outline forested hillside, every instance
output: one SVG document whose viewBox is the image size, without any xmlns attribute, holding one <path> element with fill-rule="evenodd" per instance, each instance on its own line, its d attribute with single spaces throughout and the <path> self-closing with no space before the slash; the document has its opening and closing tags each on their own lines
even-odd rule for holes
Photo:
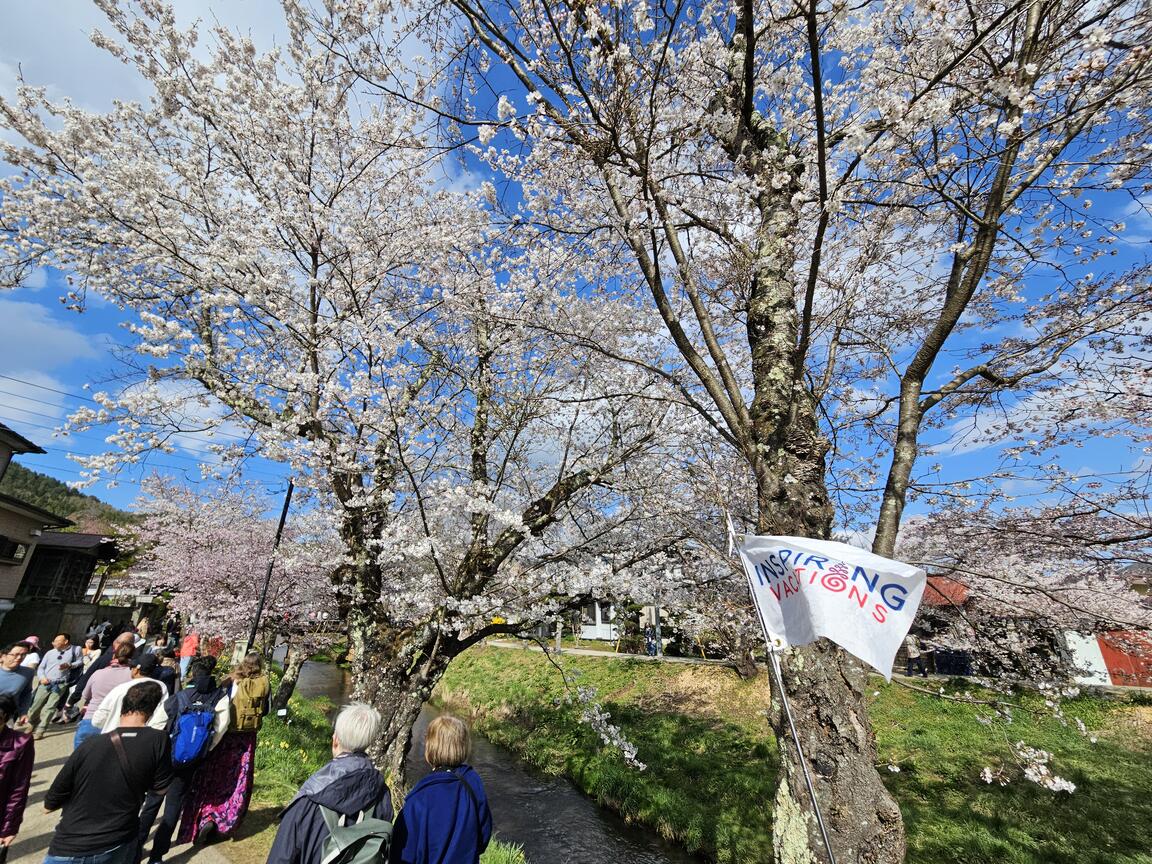
<svg viewBox="0 0 1152 864">
<path fill-rule="evenodd" d="M 73 490 L 64 483 L 49 476 L 14 463 L 10 464 L 0 484 L 0 492 L 69 519 L 76 523 L 76 530 L 98 533 L 109 532 L 113 527 L 132 521 L 132 515 L 108 504 L 93 496 Z"/>
</svg>

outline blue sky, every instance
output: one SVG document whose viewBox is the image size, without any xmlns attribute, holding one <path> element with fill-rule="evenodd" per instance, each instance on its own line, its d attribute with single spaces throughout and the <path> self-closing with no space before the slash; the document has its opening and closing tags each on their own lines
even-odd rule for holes
<svg viewBox="0 0 1152 864">
<path fill-rule="evenodd" d="M 66 292 L 63 273 L 41 268 L 21 289 L 0 293 L 0 420 L 42 446 L 49 454 L 22 456 L 21 464 L 71 483 L 80 480 L 80 466 L 68 458 L 68 453 L 94 453 L 106 449 L 97 431 L 62 439 L 53 433 L 70 411 L 84 405 L 91 392 L 114 387 L 118 366 L 112 352 L 122 340 L 124 316 L 114 307 L 94 297 L 82 315 L 67 309 L 59 300 Z M 87 35 L 97 26 L 109 29 L 91 0 L 53 0 L 49 3 L 7 3 L 0 33 L 0 92 L 11 95 L 20 72 L 29 83 L 46 87 L 51 100 L 67 98 L 88 110 L 106 110 L 114 99 L 139 100 L 147 97 L 146 85 L 131 70 L 91 44 Z M 280 4 L 275 0 L 182 0 L 176 5 L 183 24 L 199 19 L 249 31 L 259 48 L 270 48 L 283 30 Z M 114 487 L 101 482 L 85 490 L 120 507 L 129 507 L 138 496 L 140 480 L 154 470 L 196 481 L 198 455 L 205 443 L 190 440 L 178 454 L 158 454 L 139 467 L 127 470 Z M 252 466 L 246 476 L 267 486 L 270 502 L 285 485 L 285 472 L 278 466 L 265 463 Z"/>
</svg>

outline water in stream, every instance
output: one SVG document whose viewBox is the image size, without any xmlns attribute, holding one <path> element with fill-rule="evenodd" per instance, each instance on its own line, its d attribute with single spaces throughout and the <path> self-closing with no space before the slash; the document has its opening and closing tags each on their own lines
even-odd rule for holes
<svg viewBox="0 0 1152 864">
<path fill-rule="evenodd" d="M 565 778 L 544 775 L 480 736 L 474 734 L 472 764 L 484 780 L 496 829 L 501 839 L 522 845 L 531 864 L 695 864 L 699 860 L 645 829 L 629 825 L 610 811 L 601 809 Z M 297 691 L 303 697 L 326 696 L 338 704 L 346 700 L 349 687 L 348 673 L 332 665 L 308 662 L 302 669 Z M 416 724 L 408 767 L 412 783 L 429 771 L 422 759 L 424 730 L 436 711 L 426 707 Z"/>
</svg>

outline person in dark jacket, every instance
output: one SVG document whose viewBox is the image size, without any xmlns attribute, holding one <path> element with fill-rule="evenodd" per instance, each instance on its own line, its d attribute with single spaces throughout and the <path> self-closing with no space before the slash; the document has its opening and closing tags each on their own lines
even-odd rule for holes
<svg viewBox="0 0 1152 864">
<path fill-rule="evenodd" d="M 31 735 L 8 728 L 6 724 L 17 716 L 17 703 L 11 695 L 0 693 L 0 846 L 9 847 L 19 831 L 27 802 L 34 761 L 34 744 Z"/>
<path fill-rule="evenodd" d="M 466 763 L 470 750 L 470 735 L 467 725 L 460 718 L 445 714 L 435 718 L 428 726 L 425 745 L 425 760 L 434 769 L 411 790 L 395 823 L 390 852 L 391 864 L 475 864 L 491 839 L 493 824 L 483 784 L 478 774 Z"/>
<path fill-rule="evenodd" d="M 382 820 L 391 821 L 393 814 L 391 798 L 383 775 L 377 770 L 364 752 L 379 735 L 382 720 L 378 712 L 367 704 L 352 703 L 341 710 L 336 720 L 332 743 L 333 759 L 310 777 L 279 816 L 280 824 L 267 860 L 269 864 L 312 864 L 321 860 L 321 851 L 329 832 L 320 809 L 321 806 L 354 820 L 360 812 Z"/>
</svg>

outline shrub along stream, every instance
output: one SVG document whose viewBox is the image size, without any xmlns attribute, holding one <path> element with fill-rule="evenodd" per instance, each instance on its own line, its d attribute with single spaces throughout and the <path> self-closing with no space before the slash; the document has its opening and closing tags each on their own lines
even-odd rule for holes
<svg viewBox="0 0 1152 864">
<path fill-rule="evenodd" d="M 454 660 L 435 697 L 447 708 L 471 713 L 480 732 L 546 772 L 567 775 L 597 801 L 723 864 L 770 859 L 770 813 L 777 754 L 766 723 L 767 676 L 745 683 L 729 669 L 613 658 L 565 657 L 560 660 L 577 684 L 596 686 L 602 701 L 648 768 L 641 772 L 627 766 L 615 750 L 602 747 L 596 734 L 578 721 L 578 709 L 566 704 L 561 676 L 539 652 L 479 647 Z M 901 805 L 907 825 L 910 864 L 1152 864 L 1152 709 L 1146 701 L 1083 697 L 1065 706 L 1068 717 L 1080 717 L 1098 739 L 1094 744 L 1072 725 L 1018 710 L 1010 727 L 982 725 L 977 719 L 987 709 L 943 700 L 876 678 L 871 708 L 885 781 Z M 1007 786 L 983 783 L 979 775 L 984 766 L 1011 768 L 1009 744 L 1019 740 L 1053 753 L 1053 771 L 1078 785 L 1074 794 L 1054 793 L 1017 777 Z M 1037 706 L 1037 696 L 1024 696 L 1022 702 Z"/>
</svg>

